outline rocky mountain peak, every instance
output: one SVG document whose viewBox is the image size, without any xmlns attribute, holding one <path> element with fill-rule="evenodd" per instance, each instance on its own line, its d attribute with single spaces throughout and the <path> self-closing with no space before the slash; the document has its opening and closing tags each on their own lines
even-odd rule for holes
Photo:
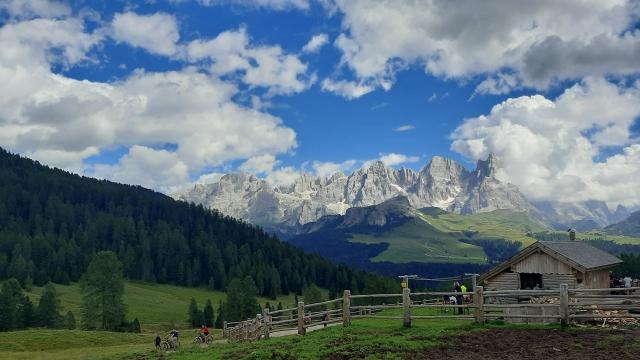
<svg viewBox="0 0 640 360">
<path fill-rule="evenodd" d="M 478 160 L 474 173 L 477 179 L 491 178 L 494 177 L 498 167 L 498 161 L 497 157 L 494 153 L 490 153 L 486 160 Z"/>
<path fill-rule="evenodd" d="M 473 212 L 506 209 L 527 210 L 528 203 L 514 185 L 502 183 L 493 177 L 498 163 L 493 155 L 486 160 L 478 162 L 478 168 L 472 173 L 451 159 L 435 156 L 419 173 L 407 168 L 394 169 L 385 165 L 382 161 L 375 161 L 347 176 L 338 172 L 326 180 L 305 173 L 300 175 L 290 186 L 275 188 L 264 180 L 245 174 L 231 174 L 223 176 L 218 182 L 201 189 L 194 189 L 176 197 L 214 208 L 228 215 L 238 217 L 270 229 L 295 228 L 328 215 L 344 215 L 350 208 L 380 205 L 391 199 L 396 199 L 391 204 L 420 208 L 425 207 L 436 207 L 455 212 Z M 386 205 L 375 211 L 378 220 L 372 222 L 384 222 L 379 215 Z"/>
</svg>

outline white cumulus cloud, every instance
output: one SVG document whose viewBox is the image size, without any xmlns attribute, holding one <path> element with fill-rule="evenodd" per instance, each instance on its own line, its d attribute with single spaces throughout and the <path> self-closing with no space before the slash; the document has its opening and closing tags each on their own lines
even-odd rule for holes
<svg viewBox="0 0 640 360">
<path fill-rule="evenodd" d="M 164 190 L 171 189 L 211 169 L 235 160 L 247 159 L 266 154 L 275 155 L 288 152 L 297 146 L 296 134 L 277 117 L 236 103 L 233 98 L 239 91 L 234 83 L 189 67 L 175 71 L 157 72 L 134 71 L 124 79 L 111 83 L 76 79 L 52 72 L 52 65 L 70 67 L 92 60 L 89 53 L 103 41 L 102 32 L 89 33 L 79 18 L 50 19 L 39 18 L 5 24 L 0 29 L 0 84 L 0 145 L 11 150 L 69 170 Z M 113 164 L 87 165 L 88 158 L 112 148 L 126 148 L 129 152 Z M 161 147 L 171 150 L 157 150 Z"/>
<path fill-rule="evenodd" d="M 342 53 L 341 64 L 355 75 L 355 83 L 388 90 L 394 83 L 396 73 L 409 66 L 422 66 L 426 73 L 447 79 L 451 78 L 465 80 L 476 75 L 483 75 L 490 79 L 478 88 L 477 92 L 504 93 L 521 86 L 543 89 L 558 81 L 589 76 L 637 74 L 640 70 L 640 31 L 632 29 L 640 14 L 640 7 L 635 0 L 569 0 L 560 2 L 551 0 L 525 2 L 492 0 L 486 1 L 449 1 L 445 0 L 423 1 L 401 0 L 335 0 L 336 7 L 343 16 L 342 22 L 343 32 L 334 43 Z M 361 96 L 369 91 L 345 91 L 343 87 L 324 87 L 345 97 Z M 333 77 L 334 83 L 346 80 Z M 495 74 L 508 69 L 499 76 Z"/>
<path fill-rule="evenodd" d="M 307 74 L 308 65 L 304 63 L 295 55 L 285 53 L 279 45 L 252 45 L 246 28 L 242 27 L 237 30 L 224 31 L 212 39 L 201 39 L 190 42 L 185 49 L 189 61 L 210 63 L 209 69 L 213 74 L 222 75 L 230 75 L 239 72 L 242 82 L 251 86 L 268 88 L 271 94 L 290 94 L 304 91 L 315 81 L 314 77 Z"/>
<path fill-rule="evenodd" d="M 403 154 L 395 153 L 390 153 L 386 154 L 380 154 L 379 160 L 383 162 L 386 166 L 395 166 L 407 163 L 414 163 L 419 161 L 421 159 L 417 156 L 408 156 Z"/>
<path fill-rule="evenodd" d="M 451 134 L 452 144 L 451 148 L 472 160 L 484 159 L 491 151 L 497 154 L 501 169 L 499 176 L 504 180 L 516 184 L 531 200 L 546 200 L 579 201 L 592 199 L 632 205 L 640 204 L 640 166 L 637 166 L 640 147 L 630 128 L 640 115 L 640 81 L 628 88 L 616 85 L 600 78 L 587 78 L 581 83 L 567 89 L 555 99 L 548 99 L 540 95 L 512 98 L 494 106 L 489 114 L 467 119 Z M 614 149 L 622 149 L 618 154 Z M 613 151 L 616 155 L 607 155 Z"/>
<path fill-rule="evenodd" d="M 126 43 L 134 47 L 140 47 L 152 53 L 169 56 L 174 55 L 177 50 L 176 45 L 180 37 L 177 23 L 174 16 L 164 13 L 156 13 L 148 15 L 142 15 L 131 12 L 127 12 L 115 15 L 111 24 L 112 31 L 111 35 L 116 41 Z"/>
</svg>

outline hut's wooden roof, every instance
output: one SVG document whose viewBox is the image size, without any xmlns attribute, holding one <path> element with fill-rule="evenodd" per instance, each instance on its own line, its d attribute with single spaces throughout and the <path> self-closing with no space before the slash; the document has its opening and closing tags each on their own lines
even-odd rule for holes
<svg viewBox="0 0 640 360">
<path fill-rule="evenodd" d="M 517 253 L 509 259 L 486 272 L 480 276 L 479 281 L 486 280 L 503 271 L 513 264 L 537 251 L 541 251 L 583 272 L 610 267 L 623 261 L 608 253 L 581 241 L 538 241 Z"/>
</svg>

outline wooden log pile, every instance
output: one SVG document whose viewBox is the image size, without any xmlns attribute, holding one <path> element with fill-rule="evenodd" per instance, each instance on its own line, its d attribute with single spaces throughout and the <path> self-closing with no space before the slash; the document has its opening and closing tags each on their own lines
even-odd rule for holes
<svg viewBox="0 0 640 360">
<path fill-rule="evenodd" d="M 626 318 L 622 317 L 630 314 L 627 310 L 606 310 L 596 309 L 592 311 L 594 318 L 593 320 L 598 322 L 602 320 L 602 327 L 611 327 L 611 328 L 636 326 L 640 325 L 640 318 Z"/>
</svg>

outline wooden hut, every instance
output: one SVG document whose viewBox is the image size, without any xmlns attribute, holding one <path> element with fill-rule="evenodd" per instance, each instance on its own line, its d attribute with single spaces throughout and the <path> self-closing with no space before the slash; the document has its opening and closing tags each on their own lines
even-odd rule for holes
<svg viewBox="0 0 640 360">
<path fill-rule="evenodd" d="M 539 241 L 527 247 L 506 261 L 488 271 L 480 276 L 479 281 L 483 283 L 486 290 L 509 290 L 541 288 L 546 289 L 558 289 L 560 284 L 568 284 L 570 288 L 608 288 L 610 284 L 609 269 L 623 261 L 582 241 Z"/>
</svg>

